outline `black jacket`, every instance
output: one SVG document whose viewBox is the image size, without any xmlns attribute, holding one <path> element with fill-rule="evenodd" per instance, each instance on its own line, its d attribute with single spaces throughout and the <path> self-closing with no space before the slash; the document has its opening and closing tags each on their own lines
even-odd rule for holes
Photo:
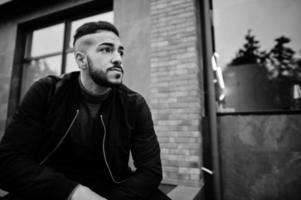
<svg viewBox="0 0 301 200">
<path fill-rule="evenodd" d="M 63 175 L 43 165 L 56 150 L 67 135 L 77 115 L 79 104 L 80 87 L 78 83 L 79 72 L 74 72 L 61 77 L 49 76 L 34 83 L 25 96 L 15 114 L 12 121 L 8 126 L 0 145 L 0 188 L 7 190 L 11 193 L 30 199 L 66 200 L 69 194 L 78 183 L 68 179 Z M 111 199 L 142 199 L 156 189 L 162 178 L 162 174 L 159 145 L 154 130 L 150 111 L 143 97 L 137 93 L 132 91 L 125 86 L 121 85 L 112 89 L 105 101 L 100 112 L 100 122 L 106 133 L 102 142 L 102 152 L 106 160 L 107 170 L 117 188 Z M 130 150 L 137 170 L 133 174 L 129 173 L 128 166 L 129 154 Z"/>
</svg>

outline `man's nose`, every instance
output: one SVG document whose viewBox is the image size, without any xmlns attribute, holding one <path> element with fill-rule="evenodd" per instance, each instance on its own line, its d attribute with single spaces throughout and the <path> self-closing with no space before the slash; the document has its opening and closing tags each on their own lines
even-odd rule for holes
<svg viewBox="0 0 301 200">
<path fill-rule="evenodd" d="M 118 53 L 117 51 L 113 53 L 112 63 L 117 64 L 122 64 L 122 57 L 119 52 Z"/>
</svg>

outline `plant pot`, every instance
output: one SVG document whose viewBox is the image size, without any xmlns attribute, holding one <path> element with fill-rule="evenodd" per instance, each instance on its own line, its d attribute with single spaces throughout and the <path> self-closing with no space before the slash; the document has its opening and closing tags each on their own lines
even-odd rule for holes
<svg viewBox="0 0 301 200">
<path fill-rule="evenodd" d="M 265 67 L 261 65 L 257 64 L 246 64 L 242 65 L 228 66 L 223 72 L 225 81 L 226 89 L 225 107 L 237 111 L 235 112 L 254 111 L 260 111 L 275 110 L 284 109 L 290 104 L 289 99 L 291 92 L 291 86 L 285 85 L 285 84 L 269 80 L 267 75 L 267 71 Z"/>
</svg>

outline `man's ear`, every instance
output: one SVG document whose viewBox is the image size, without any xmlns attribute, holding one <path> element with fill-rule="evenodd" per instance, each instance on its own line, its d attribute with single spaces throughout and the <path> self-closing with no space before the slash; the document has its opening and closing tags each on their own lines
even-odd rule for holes
<svg viewBox="0 0 301 200">
<path fill-rule="evenodd" d="M 75 59 L 80 69 L 86 69 L 87 67 L 87 57 L 84 53 L 80 51 L 76 51 L 75 54 Z"/>
</svg>

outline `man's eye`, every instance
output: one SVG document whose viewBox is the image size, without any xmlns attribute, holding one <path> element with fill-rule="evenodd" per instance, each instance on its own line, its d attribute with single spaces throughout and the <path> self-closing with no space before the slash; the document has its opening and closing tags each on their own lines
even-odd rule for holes
<svg viewBox="0 0 301 200">
<path fill-rule="evenodd" d="M 123 56 L 124 54 L 124 52 L 123 51 L 119 51 L 120 56 Z"/>
<path fill-rule="evenodd" d="M 100 52 L 106 53 L 110 53 L 113 52 L 113 49 L 109 47 L 103 47 L 105 48 L 100 48 Z"/>
</svg>

